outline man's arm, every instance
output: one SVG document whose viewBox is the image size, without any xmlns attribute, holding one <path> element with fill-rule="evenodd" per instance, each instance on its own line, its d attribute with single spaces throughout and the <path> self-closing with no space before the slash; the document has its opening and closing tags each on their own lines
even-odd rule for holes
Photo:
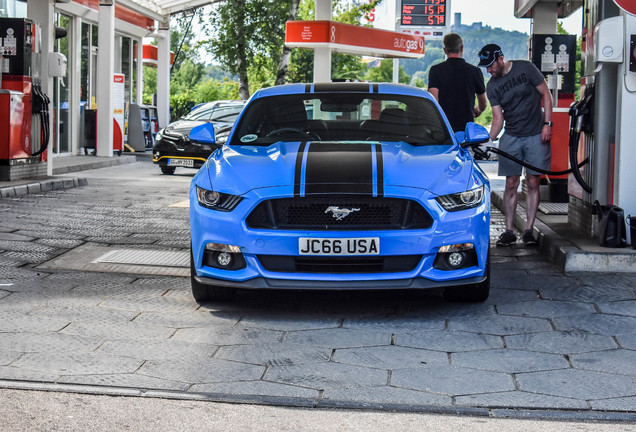
<svg viewBox="0 0 636 432">
<path fill-rule="evenodd" d="M 504 119 L 503 116 L 503 111 L 500 105 L 492 106 L 493 118 L 490 131 L 490 137 L 491 141 L 495 140 L 503 128 Z"/>
<path fill-rule="evenodd" d="M 553 107 L 552 106 L 552 96 L 548 87 L 545 81 L 544 81 L 535 87 L 542 97 L 544 113 L 544 122 L 552 122 Z M 549 142 L 552 136 L 552 126 L 544 125 L 542 129 L 541 136 L 543 142 Z"/>
<path fill-rule="evenodd" d="M 439 103 L 439 89 L 434 87 L 429 87 L 428 91 Z"/>
<path fill-rule="evenodd" d="M 484 110 L 486 109 L 487 105 L 487 97 L 485 92 L 481 94 L 477 94 L 478 106 L 474 108 L 474 118 L 479 117 Z"/>
</svg>

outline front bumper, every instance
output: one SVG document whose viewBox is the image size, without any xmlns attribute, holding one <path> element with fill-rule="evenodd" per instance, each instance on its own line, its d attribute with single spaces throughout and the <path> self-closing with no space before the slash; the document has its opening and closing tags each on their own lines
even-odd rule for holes
<svg viewBox="0 0 636 432">
<path fill-rule="evenodd" d="M 462 279 L 443 281 L 433 281 L 421 278 L 361 281 L 323 281 L 301 280 L 274 279 L 261 277 L 243 281 L 237 281 L 217 279 L 207 277 L 195 276 L 195 280 L 201 284 L 219 287 L 249 289 L 314 290 L 379 290 L 402 289 L 431 289 L 462 285 L 475 284 L 482 282 L 486 279 L 485 275 Z"/>
<path fill-rule="evenodd" d="M 434 198 L 420 191 L 418 196 L 412 196 L 413 189 L 402 188 L 386 189 L 386 196 L 418 200 L 429 212 L 435 221 L 430 228 L 415 230 L 367 231 L 306 231 L 250 229 L 244 219 L 261 200 L 289 195 L 281 186 L 279 194 L 271 195 L 277 191 L 269 189 L 266 198 L 253 191 L 246 195 L 239 205 L 231 212 L 220 212 L 199 206 L 193 187 L 190 198 L 191 232 L 196 281 L 204 284 L 239 288 L 262 289 L 423 289 L 478 283 L 484 280 L 489 247 L 490 205 L 489 194 L 485 194 L 484 201 L 476 208 L 455 212 L 445 212 Z M 337 238 L 380 237 L 380 256 L 394 256 L 415 255 L 422 256 L 418 264 L 410 271 L 370 273 L 319 273 L 268 271 L 259 260 L 259 255 L 298 256 L 299 237 Z M 452 270 L 437 269 L 433 264 L 442 246 L 473 243 L 478 265 Z M 227 270 L 203 265 L 205 248 L 208 243 L 238 246 L 246 265 L 236 270 Z"/>
</svg>

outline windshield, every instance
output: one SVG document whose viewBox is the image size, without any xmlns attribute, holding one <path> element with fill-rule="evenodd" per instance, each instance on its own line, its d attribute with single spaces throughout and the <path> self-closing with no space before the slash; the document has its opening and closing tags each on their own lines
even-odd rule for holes
<svg viewBox="0 0 636 432">
<path fill-rule="evenodd" d="M 268 145 L 278 141 L 401 141 L 417 145 L 452 144 L 452 139 L 439 111 L 433 102 L 425 98 L 413 96 L 378 94 L 344 93 L 334 93 L 306 94 L 274 96 L 257 99 L 248 105 L 232 138 L 231 145 Z"/>
<path fill-rule="evenodd" d="M 227 105 L 207 104 L 195 109 L 182 118 L 188 120 L 219 121 L 234 122 L 243 108 L 243 104 Z"/>
</svg>

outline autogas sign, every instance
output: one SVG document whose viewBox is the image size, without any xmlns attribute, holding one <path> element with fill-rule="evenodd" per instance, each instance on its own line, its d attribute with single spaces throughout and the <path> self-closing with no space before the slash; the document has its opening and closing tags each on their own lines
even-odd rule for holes
<svg viewBox="0 0 636 432">
<path fill-rule="evenodd" d="M 339 52 L 384 57 L 420 58 L 424 56 L 425 46 L 424 36 L 351 25 L 332 21 L 288 21 L 286 25 L 285 44 L 290 47 L 312 48 L 327 47 Z"/>
</svg>

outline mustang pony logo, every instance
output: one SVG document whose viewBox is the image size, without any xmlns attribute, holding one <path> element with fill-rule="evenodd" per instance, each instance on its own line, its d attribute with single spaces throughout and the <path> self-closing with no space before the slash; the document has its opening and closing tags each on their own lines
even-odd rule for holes
<svg viewBox="0 0 636 432">
<path fill-rule="evenodd" d="M 353 209 L 342 208 L 335 206 L 330 206 L 325 210 L 325 214 L 331 212 L 333 216 L 337 220 L 342 220 L 346 217 L 352 213 L 361 210 L 358 208 L 351 208 Z"/>
</svg>

